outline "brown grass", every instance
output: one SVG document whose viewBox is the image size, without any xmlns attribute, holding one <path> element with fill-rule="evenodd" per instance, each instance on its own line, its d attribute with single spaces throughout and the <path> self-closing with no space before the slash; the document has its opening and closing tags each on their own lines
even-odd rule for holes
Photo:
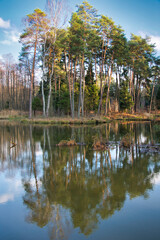
<svg viewBox="0 0 160 240">
<path fill-rule="evenodd" d="M 86 117 L 80 118 L 81 119 L 76 118 L 72 119 L 72 118 L 68 116 L 64 117 L 53 117 L 45 118 L 39 113 L 38 112 L 35 118 L 34 115 L 32 119 L 28 119 L 28 112 L 25 112 L 13 110 L 2 110 L 4 111 L 0 111 L 0 119 L 8 119 L 12 120 L 20 119 L 21 117 L 21 121 L 25 123 L 42 124 L 67 124 L 71 125 L 90 124 L 96 124 L 107 123 L 113 121 L 119 120 L 123 122 L 130 121 L 147 121 L 149 120 L 160 121 L 160 112 L 152 113 L 143 112 L 134 114 L 125 113 L 121 112 L 122 113 L 116 113 L 112 112 L 107 116 L 98 116 L 94 115 Z"/>
<path fill-rule="evenodd" d="M 124 136 L 121 141 L 120 145 L 126 148 L 130 148 L 131 144 L 132 146 L 132 141 L 130 135 L 128 134 Z"/>
<path fill-rule="evenodd" d="M 94 142 L 93 147 L 94 150 L 98 151 L 107 149 L 107 147 L 105 143 L 105 142 L 98 140 Z"/>
<path fill-rule="evenodd" d="M 58 145 L 57 143 L 57 146 L 61 147 L 62 146 L 77 146 L 77 142 L 76 144 L 75 140 L 68 140 L 70 141 L 65 140 L 61 140 Z"/>
<path fill-rule="evenodd" d="M 65 124 L 72 125 L 92 124 L 98 124 L 110 122 L 108 118 L 102 118 L 104 117 L 98 118 L 99 117 L 93 118 L 82 118 L 78 119 L 78 118 L 73 119 L 70 117 L 56 117 L 44 118 L 40 117 L 42 118 L 37 118 L 29 119 L 27 118 L 22 120 L 23 123 L 27 123 L 40 124 Z"/>
<path fill-rule="evenodd" d="M 22 111 L 12 110 L 4 110 L 0 111 L 0 118 L 2 119 L 5 118 L 3 119 L 14 117 L 26 116 L 29 114 L 27 113 Z"/>
</svg>

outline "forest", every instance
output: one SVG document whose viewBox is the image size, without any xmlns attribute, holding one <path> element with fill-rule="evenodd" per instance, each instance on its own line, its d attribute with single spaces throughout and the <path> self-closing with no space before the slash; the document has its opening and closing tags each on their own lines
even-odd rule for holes
<svg viewBox="0 0 160 240">
<path fill-rule="evenodd" d="M 77 6 L 77 10 L 73 12 L 70 19 L 68 19 L 68 13 L 65 0 L 48 0 L 47 5 L 46 12 L 36 8 L 33 13 L 28 14 L 23 20 L 24 29 L 19 40 L 22 46 L 18 63 L 14 62 L 10 54 L 6 55 L 0 63 L 0 110 L 15 110 L 29 112 L 29 118 L 32 118 L 36 111 L 40 113 L 45 117 L 60 116 L 83 117 L 92 115 L 99 115 L 106 116 L 112 112 L 126 112 L 130 113 L 155 111 L 160 109 L 160 59 L 156 51 L 155 45 L 151 44 L 149 35 L 143 38 L 132 33 L 129 40 L 126 36 L 125 32 L 121 26 L 115 23 L 113 19 L 108 16 L 99 14 L 97 10 L 86 1 Z"/>
</svg>

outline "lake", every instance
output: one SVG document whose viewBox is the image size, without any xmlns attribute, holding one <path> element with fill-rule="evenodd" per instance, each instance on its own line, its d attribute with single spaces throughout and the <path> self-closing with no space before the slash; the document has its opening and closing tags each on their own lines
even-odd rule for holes
<svg viewBox="0 0 160 240">
<path fill-rule="evenodd" d="M 4 122 L 0 122 L 0 239 L 7 240 L 47 240 L 66 239 L 73 240 L 96 239 L 122 240 L 149 239 L 160 240 L 160 156 L 159 152 L 160 140 L 160 125 L 157 123 L 144 122 L 140 123 L 125 123 L 121 124 L 115 123 L 93 126 L 52 126 L 24 125 Z M 56 146 L 60 141 L 74 139 L 79 145 L 73 147 L 63 146 Z M 102 151 L 93 149 L 93 144 L 98 140 L 108 143 L 106 149 Z M 131 141 L 130 147 L 126 148 L 122 145 L 122 141 L 126 135 Z"/>
</svg>

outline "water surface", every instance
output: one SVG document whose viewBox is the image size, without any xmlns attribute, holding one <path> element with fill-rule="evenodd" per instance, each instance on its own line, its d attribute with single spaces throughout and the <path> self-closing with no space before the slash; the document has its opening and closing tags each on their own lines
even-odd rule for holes
<svg viewBox="0 0 160 240">
<path fill-rule="evenodd" d="M 158 152 L 150 151 L 144 151 L 139 146 L 143 145 L 160 144 L 160 125 L 148 123 L 134 123 L 122 124 L 114 123 L 100 126 L 64 127 L 57 126 L 51 127 L 10 124 L 3 122 L 0 125 L 0 239 L 11 240 L 11 239 L 22 240 L 29 240 L 36 239 L 40 240 L 63 239 L 79 240 L 88 239 L 103 239 L 116 240 L 149 239 L 160 240 L 160 234 L 160 156 Z M 61 147 L 55 146 L 63 139 L 74 139 L 78 142 L 87 144 L 85 146 L 67 147 Z M 93 151 L 93 143 L 98 139 L 111 143 L 106 151 Z M 127 134 L 133 143 L 129 149 L 120 146 L 121 140 Z M 12 147 L 15 142 L 16 147 Z"/>
</svg>

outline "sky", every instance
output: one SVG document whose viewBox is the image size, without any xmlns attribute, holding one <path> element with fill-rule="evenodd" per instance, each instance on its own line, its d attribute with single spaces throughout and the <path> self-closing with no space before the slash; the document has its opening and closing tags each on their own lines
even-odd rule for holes
<svg viewBox="0 0 160 240">
<path fill-rule="evenodd" d="M 160 0 L 133 0 L 135 1 L 127 0 L 88 0 L 89 3 L 97 9 L 99 14 L 102 14 L 112 18 L 117 25 L 121 25 L 125 32 L 127 38 L 130 38 L 131 33 L 145 37 L 146 35 L 151 37 L 151 43 L 155 43 L 159 56 L 160 54 Z M 17 62 L 19 54 L 22 45 L 18 42 L 20 34 L 23 32 L 24 27 L 22 19 L 28 14 L 33 12 L 37 7 L 45 11 L 46 0 L 0 0 L 0 60 L 3 56 L 3 55 L 11 53 Z M 82 3 L 82 0 L 67 0 L 69 7 L 69 19 L 72 12 L 76 11 L 76 5 Z"/>
</svg>

